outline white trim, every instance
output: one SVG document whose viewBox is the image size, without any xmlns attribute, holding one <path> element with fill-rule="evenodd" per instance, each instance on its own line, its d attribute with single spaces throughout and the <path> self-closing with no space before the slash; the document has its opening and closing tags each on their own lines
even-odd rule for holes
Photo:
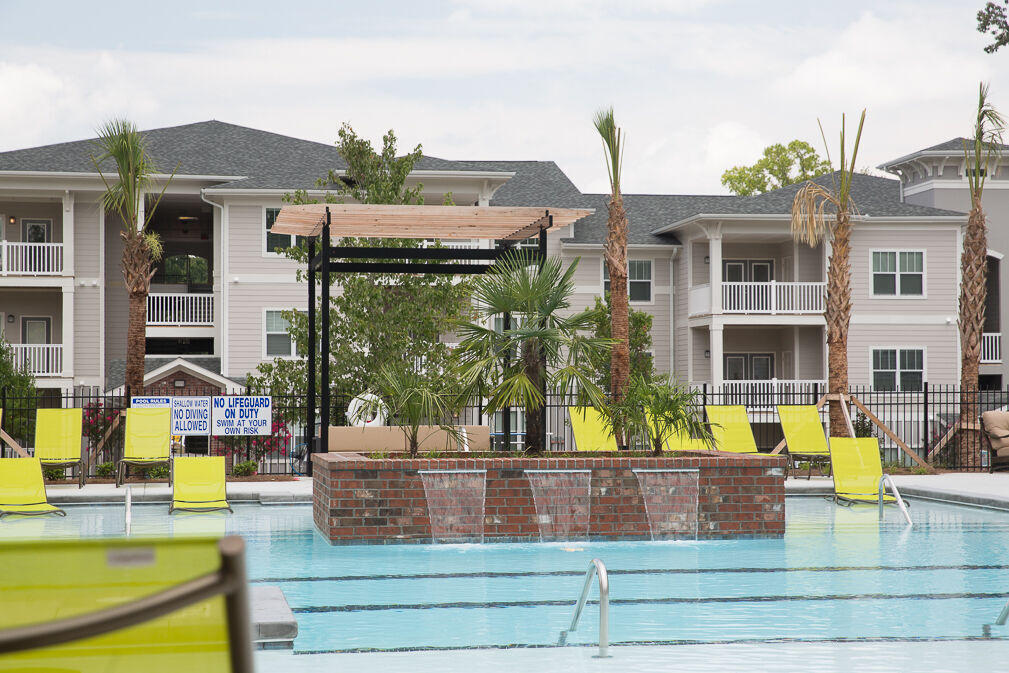
<svg viewBox="0 0 1009 673">
<path fill-rule="evenodd" d="M 19 224 L 20 242 L 25 243 L 31 242 L 28 239 L 26 226 L 41 224 L 45 224 L 46 238 L 45 243 L 53 243 L 53 219 L 44 217 L 22 217 L 18 218 Z M 64 239 L 63 243 L 65 247 L 66 242 Z"/>
<path fill-rule="evenodd" d="M 791 217 L 791 213 L 769 214 L 739 213 L 699 213 L 651 231 L 653 235 L 667 233 L 704 220 L 717 220 L 771 222 L 778 221 L 787 226 Z M 944 224 L 951 222 L 964 223 L 968 217 L 966 213 L 962 215 L 926 215 L 904 216 L 874 216 L 870 214 L 852 215 L 849 220 L 854 223 L 881 223 L 927 225 Z M 1008 180 L 1005 188 L 1009 188 Z M 828 216 L 828 220 L 834 219 Z"/>
<path fill-rule="evenodd" d="M 869 298 L 876 299 L 925 300 L 928 296 L 927 251 L 923 249 L 895 248 L 870 248 L 869 253 Z M 899 269 L 901 253 L 920 253 L 922 257 L 922 294 L 901 294 L 900 289 L 900 279 L 901 273 Z M 895 294 L 876 294 L 874 284 L 874 277 L 876 273 L 887 273 L 885 272 L 874 272 L 873 267 L 873 256 L 877 253 L 894 253 L 896 266 L 894 271 L 895 283 Z"/>
<path fill-rule="evenodd" d="M 851 324 L 875 325 L 927 325 L 956 327 L 956 315 L 928 314 L 897 314 L 888 312 L 879 314 L 853 313 L 851 317 Z"/>
<path fill-rule="evenodd" d="M 992 257 L 998 260 L 1002 260 L 1005 256 L 1003 254 L 993 250 L 989 248 L 986 252 L 987 257 Z"/>
<path fill-rule="evenodd" d="M 683 247 L 683 243 L 669 244 L 628 244 L 627 248 L 630 250 L 661 250 L 670 252 L 670 254 L 674 254 Z M 566 242 L 561 238 L 561 245 L 562 249 L 567 249 L 578 250 L 582 249 L 587 250 L 601 251 L 604 247 L 604 243 L 584 243 Z"/>
<path fill-rule="evenodd" d="M 278 216 L 282 207 L 261 205 L 261 225 L 260 229 L 261 241 L 261 250 L 263 258 L 282 259 L 287 258 L 282 253 L 278 253 L 271 250 L 267 247 L 269 233 L 266 227 L 267 213 L 270 210 L 278 210 Z M 290 244 L 288 247 L 293 247 L 296 235 L 290 234 L 280 234 L 276 236 L 287 236 Z"/>
<path fill-rule="evenodd" d="M 920 391 L 905 391 L 900 388 L 900 375 L 902 371 L 900 367 L 900 357 L 901 351 L 918 350 L 922 351 L 922 381 L 923 387 L 928 378 L 928 358 L 927 347 L 916 345 L 870 345 L 869 350 L 868 367 L 869 371 L 868 382 L 869 386 L 875 389 L 874 378 L 873 353 L 877 350 L 896 350 L 895 390 L 899 392 L 922 392 Z M 918 371 L 916 370 L 906 370 L 909 371 Z"/>
<path fill-rule="evenodd" d="M 268 334 L 279 334 L 279 332 L 267 332 L 267 314 L 270 312 L 280 313 L 291 310 L 308 313 L 306 308 L 277 307 L 264 307 L 262 310 L 262 332 L 261 345 L 262 361 L 267 362 L 277 359 L 286 360 L 294 360 L 299 359 L 297 352 L 297 347 L 294 338 L 290 335 L 290 355 L 272 355 L 267 352 L 267 338 Z"/>
<path fill-rule="evenodd" d="M 28 315 L 22 314 L 20 318 L 20 328 L 18 337 L 20 345 L 65 345 L 63 344 L 57 344 L 52 341 L 54 337 L 53 332 L 54 316 L 32 315 Z M 34 344 L 25 341 L 26 332 L 25 331 L 25 322 L 29 320 L 42 320 L 47 321 L 46 332 L 47 333 L 46 340 L 43 344 Z"/>
<path fill-rule="evenodd" d="M 187 370 L 194 375 L 209 382 L 218 384 L 225 389 L 225 393 L 244 389 L 242 385 L 224 376 L 202 367 L 192 362 L 179 357 L 144 375 L 144 382 L 145 386 L 149 383 L 175 371 Z M 122 394 L 125 386 L 120 386 L 113 390 L 109 390 L 107 394 Z"/>
</svg>

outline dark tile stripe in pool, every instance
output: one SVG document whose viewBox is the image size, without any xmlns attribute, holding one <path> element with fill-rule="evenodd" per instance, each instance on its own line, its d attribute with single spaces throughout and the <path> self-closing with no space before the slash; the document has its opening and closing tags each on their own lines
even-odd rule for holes
<svg viewBox="0 0 1009 673">
<path fill-rule="evenodd" d="M 676 569 L 609 569 L 608 575 L 644 575 L 689 574 L 812 572 L 894 571 L 983 570 L 1009 570 L 1009 564 L 992 564 L 990 565 L 927 565 L 905 566 L 816 566 L 788 568 L 784 567 L 761 568 L 757 567 L 743 568 L 698 568 Z M 250 579 L 252 583 L 320 582 L 387 580 L 486 578 L 577 576 L 584 576 L 584 569 L 567 571 L 482 572 L 364 575 L 292 577 L 282 578 L 277 577 Z"/>
<path fill-rule="evenodd" d="M 907 600 L 998 599 L 1009 598 L 1009 593 L 1003 592 L 973 593 L 861 594 L 740 596 L 736 597 L 682 597 L 611 599 L 609 605 L 680 604 L 739 603 L 757 603 L 795 601 Z M 572 600 L 542 600 L 534 601 L 447 602 L 443 603 L 393 604 L 369 604 L 326 606 L 308 606 L 292 608 L 293 613 L 317 613 L 404 610 L 457 609 L 490 609 L 520 607 L 525 608 L 551 606 L 572 606 Z M 598 601 L 588 601 L 587 604 L 598 604 Z"/>
<path fill-rule="evenodd" d="M 708 645 L 767 644 L 814 643 L 890 643 L 913 642 L 965 642 L 991 640 L 1005 641 L 1009 638 L 1002 636 L 989 637 L 977 636 L 953 636 L 915 637 L 902 637 L 826 638 L 795 638 L 699 640 L 695 639 L 627 641 L 609 642 L 610 647 Z M 533 644 L 517 643 L 500 645 L 434 646 L 412 646 L 392 648 L 359 648 L 295 651 L 294 655 L 380 653 L 473 650 L 542 649 L 565 647 L 597 648 L 599 643 L 586 643 L 559 645 L 553 644 Z"/>
</svg>

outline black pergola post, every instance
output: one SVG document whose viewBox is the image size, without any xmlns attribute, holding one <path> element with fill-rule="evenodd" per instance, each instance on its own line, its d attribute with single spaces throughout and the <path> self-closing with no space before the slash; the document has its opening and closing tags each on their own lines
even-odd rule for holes
<svg viewBox="0 0 1009 673">
<path fill-rule="evenodd" d="M 312 454 L 315 448 L 316 392 L 315 380 L 316 362 L 316 311 L 315 302 L 316 298 L 315 287 L 316 278 L 314 264 L 317 237 L 310 237 L 308 243 L 308 332 L 309 333 L 307 359 L 308 378 L 307 415 L 305 433 L 305 440 L 307 460 L 306 475 L 313 476 Z"/>
<path fill-rule="evenodd" d="M 548 441 L 549 435 L 548 430 L 549 406 L 547 396 L 547 365 L 546 354 L 543 348 L 540 348 L 541 387 L 540 391 L 543 399 L 542 444 L 544 452 L 551 450 Z M 552 225 L 552 217 L 547 210 L 547 224 L 545 228 L 541 227 L 539 233 L 538 248 L 539 258 L 539 265 L 541 272 L 547 258 L 547 231 Z"/>
<path fill-rule="evenodd" d="M 330 250 L 331 212 L 327 206 L 326 211 L 326 219 L 322 229 L 322 250 L 321 327 L 320 337 L 322 346 L 322 356 L 320 368 L 321 401 L 320 420 L 321 425 L 319 451 L 324 454 L 329 452 L 328 432 L 330 421 L 330 413 L 331 407 L 329 373 L 330 347 L 329 331 L 330 323 Z"/>
</svg>

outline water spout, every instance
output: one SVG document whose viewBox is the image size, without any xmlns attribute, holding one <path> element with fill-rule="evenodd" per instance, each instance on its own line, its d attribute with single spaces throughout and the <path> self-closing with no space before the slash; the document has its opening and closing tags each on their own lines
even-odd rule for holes
<svg viewBox="0 0 1009 673">
<path fill-rule="evenodd" d="M 419 474 L 423 483 L 434 543 L 482 542 L 484 535 L 484 519 L 486 484 L 486 470 L 420 470 Z"/>
<path fill-rule="evenodd" d="M 525 474 L 530 484 L 536 509 L 541 541 L 556 541 L 588 538 L 590 514 L 591 470 L 525 470 Z"/>
<path fill-rule="evenodd" d="M 698 531 L 698 484 L 699 472 L 695 469 L 635 469 L 633 471 L 638 481 L 644 502 L 652 540 L 687 539 L 696 539 Z"/>
</svg>

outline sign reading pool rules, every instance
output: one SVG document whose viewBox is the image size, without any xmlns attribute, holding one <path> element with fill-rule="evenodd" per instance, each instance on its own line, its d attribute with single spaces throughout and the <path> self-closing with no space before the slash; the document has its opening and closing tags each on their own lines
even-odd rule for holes
<svg viewBox="0 0 1009 673">
<path fill-rule="evenodd" d="M 206 436 L 210 435 L 211 417 L 211 397 L 171 397 L 171 435 L 176 436 Z"/>
<path fill-rule="evenodd" d="M 272 430 L 272 398 L 268 396 L 214 396 L 213 401 L 212 426 L 211 434 L 217 436 L 270 435 Z"/>
</svg>

